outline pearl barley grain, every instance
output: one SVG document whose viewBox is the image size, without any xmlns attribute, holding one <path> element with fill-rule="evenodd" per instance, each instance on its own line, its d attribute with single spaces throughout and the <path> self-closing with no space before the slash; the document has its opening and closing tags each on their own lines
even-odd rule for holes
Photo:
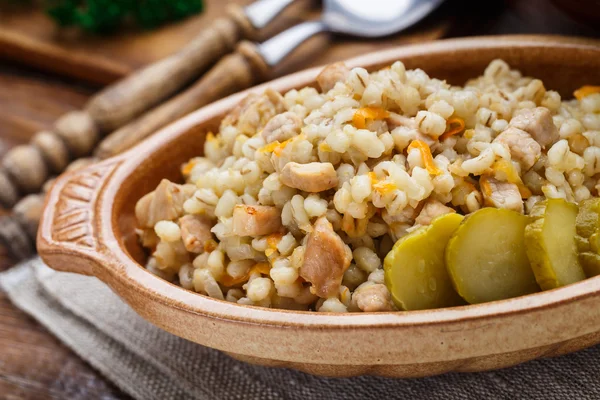
<svg viewBox="0 0 600 400">
<path fill-rule="evenodd" d="M 446 123 L 445 119 L 441 116 L 433 112 L 425 111 L 418 111 L 415 121 L 420 131 L 431 136 L 432 137 L 436 138 L 443 134 L 446 128 Z"/>
<path fill-rule="evenodd" d="M 175 223 L 171 221 L 167 221 L 163 220 L 156 223 L 154 228 L 155 232 L 160 239 L 166 242 L 175 242 L 181 238 L 181 231 L 179 226 Z"/>
<path fill-rule="evenodd" d="M 353 251 L 354 260 L 359 268 L 368 273 L 370 273 L 374 271 L 381 266 L 381 261 L 377 255 L 374 251 L 366 247 L 360 247 Z"/>
<path fill-rule="evenodd" d="M 268 278 L 256 278 L 249 282 L 246 290 L 248 298 L 253 301 L 257 302 L 261 301 L 269 296 L 271 291 L 273 287 L 273 282 Z"/>
<path fill-rule="evenodd" d="M 346 306 L 337 298 L 335 296 L 324 301 L 321 306 L 318 310 L 320 312 L 339 312 L 339 313 L 348 311 Z"/>
<path fill-rule="evenodd" d="M 278 285 L 289 285 L 295 282 L 298 278 L 298 272 L 296 269 L 289 266 L 282 266 L 278 267 L 275 267 L 270 270 L 270 275 L 274 282 Z"/>
</svg>

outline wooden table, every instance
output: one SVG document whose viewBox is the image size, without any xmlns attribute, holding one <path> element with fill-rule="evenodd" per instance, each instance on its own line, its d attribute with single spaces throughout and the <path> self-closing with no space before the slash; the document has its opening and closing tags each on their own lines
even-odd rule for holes
<svg viewBox="0 0 600 400">
<path fill-rule="evenodd" d="M 0 294 L 0 398 L 13 399 L 108 399 L 128 397 L 86 364 L 36 322 L 11 304 L 5 296 Z M 0 156 L 11 147 L 26 142 L 38 130 L 49 127 L 57 117 L 67 111 L 80 107 L 97 88 L 0 60 Z M 577 23 L 564 15 L 546 0 L 485 1 L 467 1 L 449 0 L 442 12 L 437 14 L 435 18 L 450 18 L 453 22 L 445 34 L 451 36 L 483 34 L 536 33 L 548 33 L 600 37 L 600 31 Z M 361 41 L 349 45 L 340 38 L 329 53 L 335 60 L 391 45 L 396 41 L 402 41 L 399 36 L 380 43 Z M 5 254 L 0 254 L 0 271 L 8 268 L 15 263 Z M 457 12 L 461 18 L 459 23 L 455 20 Z M 0 214 L 7 211 L 0 209 Z"/>
</svg>

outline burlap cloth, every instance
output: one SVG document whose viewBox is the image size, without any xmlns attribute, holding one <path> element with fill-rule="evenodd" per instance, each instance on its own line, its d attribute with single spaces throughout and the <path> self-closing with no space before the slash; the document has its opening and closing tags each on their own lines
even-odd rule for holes
<svg viewBox="0 0 600 400">
<path fill-rule="evenodd" d="M 141 318 L 100 281 L 94 278 L 56 272 L 45 266 L 38 257 L 0 274 L 0 285 L 15 305 L 30 314 L 79 355 L 125 392 L 137 399 L 329 399 L 333 400 L 364 399 L 431 399 L 442 398 L 457 399 L 600 399 L 600 347 L 595 347 L 573 354 L 552 359 L 534 361 L 508 369 L 483 373 L 448 374 L 437 377 L 407 380 L 372 377 L 361 377 L 342 379 L 316 377 L 296 371 L 256 366 L 237 361 L 219 352 L 182 339 L 159 329 Z"/>
</svg>

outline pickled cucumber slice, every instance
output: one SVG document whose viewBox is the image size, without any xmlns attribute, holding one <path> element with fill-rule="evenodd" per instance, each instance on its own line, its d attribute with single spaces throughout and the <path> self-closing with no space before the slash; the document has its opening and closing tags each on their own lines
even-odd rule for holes
<svg viewBox="0 0 600 400">
<path fill-rule="evenodd" d="M 576 230 L 578 235 L 586 239 L 599 232 L 600 224 L 600 198 L 593 198 L 580 202 L 579 211 L 576 218 Z"/>
<path fill-rule="evenodd" d="M 576 220 L 576 228 L 577 234 L 575 237 L 577 246 L 579 253 L 579 261 L 587 277 L 595 276 L 600 274 L 600 198 L 593 198 L 580 202 L 579 209 Z"/>
<path fill-rule="evenodd" d="M 589 277 L 600 275 L 600 255 L 591 252 L 579 253 L 579 260 L 584 271 L 586 276 Z"/>
<path fill-rule="evenodd" d="M 531 211 L 530 215 L 534 220 L 525 228 L 525 243 L 528 256 L 538 284 L 543 290 L 547 290 L 573 283 L 585 279 L 585 274 L 579 262 L 577 247 L 575 239 L 576 229 L 576 221 L 578 210 L 578 206 L 561 199 L 549 199 L 536 204 Z"/>
<path fill-rule="evenodd" d="M 445 266 L 444 258 L 445 246 L 452 234 L 462 221 L 463 216 L 452 213 L 443 215 L 433 220 L 431 225 L 422 227 L 401 238 L 387 255 L 384 261 L 385 282 L 397 307 L 404 310 L 417 310 L 438 308 L 464 304 L 453 288 Z"/>
<path fill-rule="evenodd" d="M 455 289 L 462 298 L 472 304 L 510 298 L 540 291 L 538 287 L 525 250 L 524 233 L 529 218 L 513 210 L 490 208 L 483 208 L 467 216 L 452 236 L 446 248 L 446 265 Z"/>
</svg>

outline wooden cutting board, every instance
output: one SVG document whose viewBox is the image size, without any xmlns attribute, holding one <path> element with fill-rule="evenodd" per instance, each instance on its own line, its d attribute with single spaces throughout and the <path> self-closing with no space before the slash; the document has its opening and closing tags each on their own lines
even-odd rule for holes
<svg viewBox="0 0 600 400">
<path fill-rule="evenodd" d="M 242 5 L 249 4 L 251 0 L 224 1 L 220 0 L 205 0 L 205 12 L 177 23 L 173 23 L 153 31 L 124 29 L 111 36 L 96 36 L 73 29 L 60 29 L 40 10 L 35 7 L 14 2 L 9 6 L 5 3 L 0 9 L 0 57 L 29 65 L 44 70 L 75 78 L 98 85 L 104 85 L 122 77 L 135 69 L 162 58 L 178 50 L 214 19 L 225 15 L 228 4 L 236 3 Z M 372 50 L 404 43 L 433 40 L 445 36 L 453 19 L 446 10 L 443 18 L 436 18 L 437 13 L 411 30 L 376 42 L 345 38 L 330 45 L 324 36 L 314 38 L 300 50 L 301 57 L 292 57 L 282 69 L 282 73 L 294 68 L 318 65 L 365 53 Z M 269 31 L 263 32 L 263 36 L 306 19 L 318 18 L 319 4 L 310 0 L 298 0 L 296 4 L 286 11 Z"/>
</svg>

